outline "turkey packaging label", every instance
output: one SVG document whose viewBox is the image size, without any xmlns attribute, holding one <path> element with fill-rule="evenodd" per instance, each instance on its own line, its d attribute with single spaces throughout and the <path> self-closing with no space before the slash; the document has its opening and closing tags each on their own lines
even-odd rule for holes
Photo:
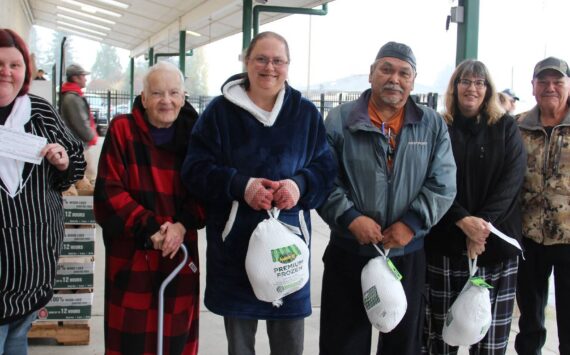
<svg viewBox="0 0 570 355">
<path fill-rule="evenodd" d="M 271 217 L 258 224 L 250 239 L 245 262 L 246 271 L 256 297 L 261 301 L 272 302 L 276 306 L 281 305 L 282 298 L 301 289 L 309 281 L 309 249 L 304 240 L 295 234 L 292 230 L 277 219 L 279 211 L 274 209 L 268 212 Z"/>
</svg>

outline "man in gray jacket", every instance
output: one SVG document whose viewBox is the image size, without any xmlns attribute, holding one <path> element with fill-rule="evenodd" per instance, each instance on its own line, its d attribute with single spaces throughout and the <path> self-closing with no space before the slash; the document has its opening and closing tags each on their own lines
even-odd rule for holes
<svg viewBox="0 0 570 355">
<path fill-rule="evenodd" d="M 97 138 L 95 126 L 88 102 L 83 96 L 82 89 L 86 87 L 87 77 L 90 73 L 77 64 L 71 64 L 66 69 L 66 82 L 62 84 L 61 93 L 62 93 L 60 105 L 61 116 L 68 127 L 77 139 L 83 142 L 85 157 L 87 164 L 85 175 L 90 181 L 94 180 L 96 174 L 95 172 L 94 159 L 90 155 L 88 148 L 96 143 Z"/>
<path fill-rule="evenodd" d="M 94 138 L 95 134 L 90 123 L 90 109 L 88 103 L 83 97 L 81 89 L 85 88 L 86 84 L 86 75 L 91 74 L 76 63 L 66 67 L 66 82 L 62 87 L 62 96 L 60 105 L 62 118 L 75 136 L 86 145 Z"/>
<path fill-rule="evenodd" d="M 369 80 L 372 86 L 355 101 L 341 105 L 330 112 L 325 123 L 329 142 L 333 149 L 339 168 L 334 190 L 318 211 L 331 228 L 330 242 L 323 257 L 324 265 L 320 329 L 320 354 L 348 354 L 353 355 L 370 354 L 371 328 L 363 303 L 361 284 L 361 271 L 369 260 L 379 255 L 372 243 L 389 250 L 390 258 L 403 276 L 402 283 L 407 299 L 407 310 L 401 322 L 389 333 L 379 335 L 378 354 L 416 355 L 420 353 L 425 306 L 423 296 L 426 266 L 422 240 L 429 230 L 444 214 L 453 202 L 456 192 L 455 165 L 447 128 L 442 118 L 432 109 L 416 105 L 409 97 L 416 77 L 416 60 L 411 48 L 404 44 L 389 41 L 380 49 L 370 69 Z"/>
</svg>

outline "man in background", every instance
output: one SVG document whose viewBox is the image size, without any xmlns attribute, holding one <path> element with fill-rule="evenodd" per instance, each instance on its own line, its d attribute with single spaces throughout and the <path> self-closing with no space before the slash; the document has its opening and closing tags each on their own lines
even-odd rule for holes
<svg viewBox="0 0 570 355">
<path fill-rule="evenodd" d="M 44 78 L 45 72 L 43 69 L 39 69 L 37 72 L 35 77 L 34 80 L 46 80 L 45 76 Z"/>
<path fill-rule="evenodd" d="M 518 354 L 540 354 L 546 339 L 545 316 L 545 309 L 548 299 L 549 278 L 553 270 L 556 301 L 556 314 L 560 355 L 570 355 L 570 270 L 570 144 L 570 110 L 568 101 L 570 90 L 570 70 L 566 61 L 553 57 L 549 57 L 536 64 L 532 80 L 533 92 L 537 105 L 529 111 L 521 114 L 519 126 L 528 156 L 527 170 L 522 191 L 523 233 L 523 243 L 526 258 L 520 262 L 517 289 L 517 301 L 521 314 L 519 321 L 520 333 L 516 336 L 515 347 Z"/>
<path fill-rule="evenodd" d="M 66 69 L 66 82 L 62 84 L 60 107 L 61 115 L 64 121 L 76 138 L 83 142 L 87 166 L 85 174 L 86 178 L 90 181 L 94 181 L 96 173 L 94 164 L 94 160 L 90 155 L 89 148 L 97 143 L 97 136 L 95 126 L 95 122 L 90 110 L 87 100 L 83 97 L 83 93 L 82 89 L 84 89 L 87 81 L 86 76 L 91 73 L 76 64 L 71 64 Z"/>
<path fill-rule="evenodd" d="M 503 89 L 502 94 L 504 94 L 505 100 L 506 98 L 505 103 L 501 102 L 507 113 L 513 116 L 516 109 L 516 101 L 519 101 L 519 97 L 510 89 L 508 88 L 504 90 Z"/>
</svg>

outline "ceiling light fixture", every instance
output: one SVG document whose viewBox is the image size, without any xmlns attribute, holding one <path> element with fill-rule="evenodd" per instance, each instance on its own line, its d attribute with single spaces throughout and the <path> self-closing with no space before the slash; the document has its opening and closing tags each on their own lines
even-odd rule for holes
<svg viewBox="0 0 570 355">
<path fill-rule="evenodd" d="M 82 11 L 84 11 L 93 14 L 97 13 L 104 14 L 115 17 L 121 17 L 122 15 L 118 13 L 100 8 L 92 5 L 84 4 L 80 2 L 73 0 L 62 0 L 63 2 L 71 4 L 80 7 Z"/>
<path fill-rule="evenodd" d="M 102 3 L 103 3 L 114 6 L 124 9 L 126 9 L 130 7 L 130 5 L 125 3 L 113 0 L 96 0 L 98 1 Z"/>
<path fill-rule="evenodd" d="M 72 29 L 61 26 L 57 26 L 57 28 L 63 31 L 67 32 L 81 36 L 88 37 L 86 38 L 94 39 L 101 42 L 103 39 L 103 38 L 80 32 Z"/>
<path fill-rule="evenodd" d="M 96 16 L 88 14 L 83 13 L 79 11 L 71 9 L 61 6 L 57 6 L 58 9 L 80 16 L 87 18 L 114 25 L 117 22 L 110 20 L 106 19 Z"/>
<path fill-rule="evenodd" d="M 101 29 L 110 31 L 111 29 L 112 28 L 96 24 L 69 16 L 62 14 L 58 13 L 57 16 L 67 20 L 73 21 L 86 25 Z"/>
<path fill-rule="evenodd" d="M 108 34 L 103 32 L 97 31 L 82 27 L 83 26 L 73 24 L 58 20 L 59 21 L 56 21 L 58 24 L 73 28 L 91 33 L 102 36 L 106 36 Z"/>
<path fill-rule="evenodd" d="M 198 37 L 202 36 L 201 35 L 201 34 L 190 30 L 186 30 L 186 33 L 193 36 Z"/>
</svg>

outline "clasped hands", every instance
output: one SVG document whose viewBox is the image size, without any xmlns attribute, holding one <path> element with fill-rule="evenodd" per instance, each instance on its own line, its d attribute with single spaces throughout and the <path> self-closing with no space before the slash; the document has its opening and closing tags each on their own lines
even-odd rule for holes
<svg viewBox="0 0 570 355">
<path fill-rule="evenodd" d="M 490 230 L 488 222 L 478 217 L 472 216 L 467 216 L 458 221 L 456 224 L 464 233 L 467 237 L 466 239 L 467 253 L 470 259 L 474 259 L 485 251 L 485 247 L 486 241 L 490 233 Z"/>
<path fill-rule="evenodd" d="M 383 231 L 380 225 L 373 219 L 367 216 L 361 215 L 353 220 L 348 227 L 349 231 L 355 236 L 359 244 L 363 245 L 368 244 L 376 244 L 382 242 L 385 249 L 398 248 L 404 247 L 412 240 L 414 233 L 404 222 L 396 222 Z"/>
<path fill-rule="evenodd" d="M 275 181 L 263 178 L 250 178 L 246 187 L 244 195 L 244 199 L 249 206 L 255 210 L 268 210 L 275 207 L 281 210 L 291 209 L 293 207 L 297 204 L 300 197 L 300 192 L 296 183 L 290 179 Z"/>
<path fill-rule="evenodd" d="M 173 223 L 169 222 L 165 222 L 156 233 L 151 236 L 150 238 L 153 244 L 153 248 L 157 250 L 162 250 L 162 257 L 168 257 L 171 259 L 175 256 L 179 249 L 184 239 L 186 232 L 186 228 L 179 222 Z"/>
</svg>

